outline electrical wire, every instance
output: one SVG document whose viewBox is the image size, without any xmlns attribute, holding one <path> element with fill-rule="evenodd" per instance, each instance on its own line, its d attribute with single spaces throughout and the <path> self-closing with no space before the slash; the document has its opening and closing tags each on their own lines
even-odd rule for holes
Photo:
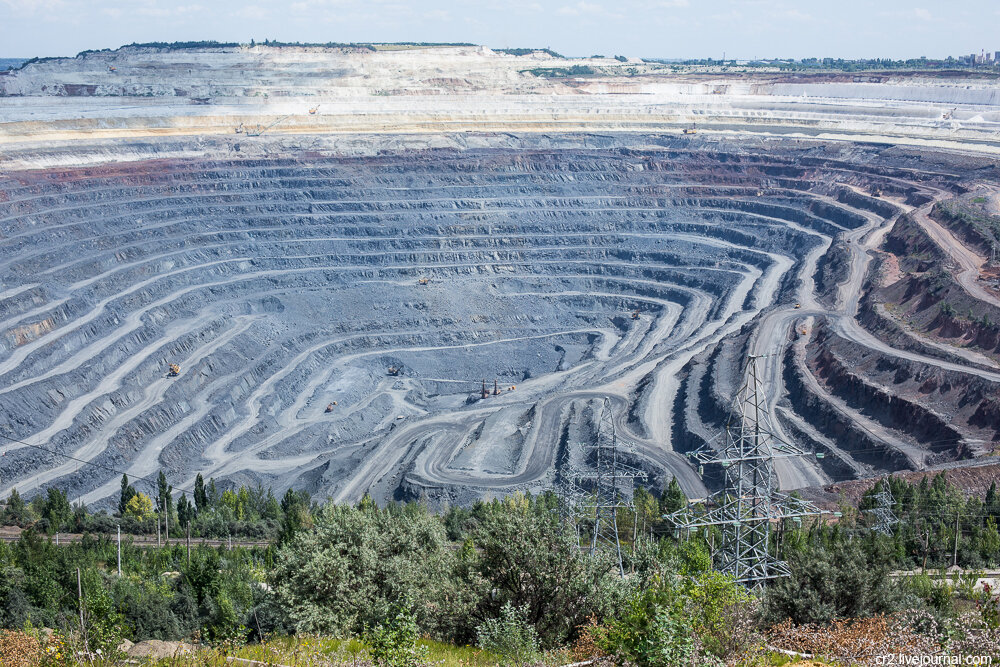
<svg viewBox="0 0 1000 667">
<path fill-rule="evenodd" d="M 82 459 L 45 447 L 39 445 L 35 445 L 0 433 L 0 438 L 12 443 L 16 443 L 26 447 L 47 452 L 54 455 L 63 457 L 69 460 L 118 474 L 128 475 L 127 471 L 123 471 L 108 465 Z M 145 481 L 155 488 L 158 487 L 159 481 L 148 477 L 138 475 L 129 477 L 130 480 L 140 480 Z M 173 490 L 194 494 L 193 490 L 180 487 L 173 487 Z M 1 456 L 6 456 L 5 450 Z"/>
</svg>

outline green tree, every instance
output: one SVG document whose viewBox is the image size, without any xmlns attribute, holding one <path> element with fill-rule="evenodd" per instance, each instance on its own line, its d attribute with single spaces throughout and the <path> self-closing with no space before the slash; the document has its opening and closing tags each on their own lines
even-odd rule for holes
<svg viewBox="0 0 1000 667">
<path fill-rule="evenodd" d="M 195 480 L 193 498 L 197 512 L 201 512 L 208 507 L 208 498 L 203 477 L 201 473 L 198 473 Z"/>
<path fill-rule="evenodd" d="M 42 517 L 47 520 L 50 531 L 60 531 L 65 525 L 69 524 L 73 515 L 73 509 L 65 493 L 55 487 L 48 487 L 46 494 L 46 498 L 42 512 Z"/>
<path fill-rule="evenodd" d="M 614 603 L 607 598 L 611 560 L 601 555 L 595 559 L 583 555 L 578 547 L 576 534 L 565 527 L 551 511 L 536 511 L 529 499 L 511 497 L 488 505 L 473 536 L 478 552 L 476 568 L 479 574 L 496 593 L 479 606 L 484 617 L 498 617 L 505 602 L 525 606 L 528 620 L 535 628 L 543 645 L 549 647 L 564 644 L 591 615 L 601 615 Z"/>
<path fill-rule="evenodd" d="M 687 503 L 687 499 L 676 478 L 672 477 L 661 497 L 660 509 L 663 514 L 670 514 L 686 507 Z"/>
<path fill-rule="evenodd" d="M 156 512 L 167 512 L 169 517 L 172 513 L 173 505 L 172 490 L 172 486 L 168 484 L 166 477 L 162 469 L 158 475 L 157 485 L 156 508 Z"/>
<path fill-rule="evenodd" d="M 134 496 L 131 497 L 126 508 L 125 516 L 129 516 L 138 520 L 142 520 L 152 515 L 154 511 L 152 500 L 148 496 L 138 491 Z"/>
<path fill-rule="evenodd" d="M 297 492 L 289 488 L 282 499 L 280 507 L 283 513 L 282 529 L 279 538 L 279 543 L 286 544 L 293 538 L 295 534 L 305 526 L 308 520 L 309 494 L 305 491 Z"/>
<path fill-rule="evenodd" d="M 278 551 L 276 566 L 271 578 L 279 604 L 286 609 L 298 631 L 339 635 L 360 633 L 395 617 L 397 600 L 411 599 L 419 626 L 432 635 L 440 636 L 445 633 L 436 617 L 442 613 L 467 618 L 472 610 L 462 596 L 464 587 L 441 588 L 441 582 L 449 579 L 457 567 L 457 555 L 447 549 L 444 531 L 440 521 L 418 505 L 391 508 L 338 506 L 331 503 L 319 510 L 313 530 L 300 530 Z"/>
<path fill-rule="evenodd" d="M 177 514 L 178 522 L 181 527 L 186 528 L 195 515 L 195 510 L 193 505 L 188 500 L 183 492 L 182 495 L 178 501 L 177 506 Z"/>
<path fill-rule="evenodd" d="M 136 495 L 136 491 L 132 485 L 130 485 L 127 474 L 123 474 L 121 484 L 121 492 L 118 507 L 118 512 L 119 516 L 123 516 L 127 511 L 129 500 Z"/>
<path fill-rule="evenodd" d="M 27 506 L 18 492 L 16 488 L 13 488 L 7 500 L 3 518 L 5 524 L 15 524 L 20 525 L 27 522 L 30 518 Z"/>
</svg>

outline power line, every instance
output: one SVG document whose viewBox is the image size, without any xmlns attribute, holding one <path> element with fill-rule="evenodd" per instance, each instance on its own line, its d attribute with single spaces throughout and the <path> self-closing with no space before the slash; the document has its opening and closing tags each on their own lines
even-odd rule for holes
<svg viewBox="0 0 1000 667">
<path fill-rule="evenodd" d="M 725 481 L 724 488 L 710 497 L 712 508 L 695 513 L 694 504 L 667 516 L 678 528 L 689 530 L 718 525 L 722 534 L 721 546 L 716 553 L 717 569 L 747 587 L 759 589 L 770 579 L 791 575 L 788 565 L 771 554 L 771 523 L 785 519 L 799 521 L 808 516 L 819 516 L 824 512 L 810 502 L 777 491 L 774 460 L 806 456 L 806 452 L 780 438 L 772 425 L 768 402 L 757 368 L 758 356 L 750 355 L 747 360 L 743 383 L 734 400 L 724 432 L 724 443 L 720 452 L 706 446 L 689 454 L 701 464 L 717 464 L 723 466 Z"/>
<path fill-rule="evenodd" d="M 603 402 L 594 444 L 583 445 L 579 465 L 570 462 L 559 489 L 565 517 L 578 525 L 580 516 L 593 517 L 593 530 L 589 552 L 594 556 L 600 548 L 611 549 L 617 559 L 619 574 L 624 577 L 624 565 L 617 519 L 618 509 L 634 510 L 634 484 L 636 479 L 646 479 L 646 473 L 625 463 L 622 459 L 615 427 L 615 422 L 610 400 L 606 397 Z"/>
<path fill-rule="evenodd" d="M 86 465 L 123 475 L 128 475 L 128 472 L 120 470 L 108 465 L 82 459 L 45 447 L 39 445 L 35 445 L 0 433 L 0 437 L 7 441 L 31 448 L 43 451 Z M 144 476 L 137 475 L 128 477 L 131 480 L 142 480 L 148 482 L 154 487 L 158 487 L 159 481 Z M 173 489 L 192 494 L 194 493 L 193 489 L 180 488 L 178 487 Z M 5 457 L 6 452 L 2 453 Z"/>
</svg>

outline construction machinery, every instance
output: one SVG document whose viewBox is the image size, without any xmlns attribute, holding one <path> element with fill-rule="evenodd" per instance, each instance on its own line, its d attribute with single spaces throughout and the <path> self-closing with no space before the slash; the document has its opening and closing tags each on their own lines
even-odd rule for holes
<svg viewBox="0 0 1000 667">
<path fill-rule="evenodd" d="M 498 382 L 495 378 L 494 383 L 493 395 L 496 396 L 500 394 L 500 391 L 498 387 Z"/>
<path fill-rule="evenodd" d="M 290 115 L 285 115 L 275 120 L 271 123 L 265 126 L 260 124 L 252 127 L 247 127 L 243 128 L 242 124 L 236 129 L 239 134 L 241 127 L 244 134 L 249 137 L 256 137 L 260 136 L 278 124 L 290 117 Z"/>
<path fill-rule="evenodd" d="M 178 364 L 171 363 L 169 364 L 168 377 L 178 377 L 180 370 L 180 368 Z"/>
<path fill-rule="evenodd" d="M 319 106 L 318 104 L 317 106 L 309 109 L 308 112 L 310 115 L 314 115 L 318 112 Z"/>
<path fill-rule="evenodd" d="M 391 376 L 397 376 L 400 374 L 401 370 L 400 368 L 394 366 L 390 366 L 387 370 L 387 374 Z"/>
<path fill-rule="evenodd" d="M 794 309 L 799 309 L 801 308 L 801 304 L 800 303 L 796 303 L 794 307 Z"/>
<path fill-rule="evenodd" d="M 481 398 L 485 400 L 486 399 L 488 398 L 489 394 L 487 390 L 486 385 L 485 378 L 483 378 L 482 381 Z"/>
<path fill-rule="evenodd" d="M 333 410 L 335 405 L 335 401 L 334 403 L 330 403 L 326 406 L 325 413 L 331 413 Z"/>
<path fill-rule="evenodd" d="M 117 69 L 114 65 L 108 67 L 108 71 L 111 72 L 116 72 L 117 70 Z"/>
<path fill-rule="evenodd" d="M 419 285 L 421 285 L 425 286 L 429 284 L 429 278 L 425 277 L 421 277 L 417 281 Z"/>
<path fill-rule="evenodd" d="M 632 310 L 631 317 L 632 320 L 636 320 L 640 319 L 640 311 L 637 309 L 633 311 Z"/>
<path fill-rule="evenodd" d="M 692 135 L 697 134 L 696 124 L 692 123 L 689 127 L 683 129 L 682 133 L 685 135 Z"/>
</svg>

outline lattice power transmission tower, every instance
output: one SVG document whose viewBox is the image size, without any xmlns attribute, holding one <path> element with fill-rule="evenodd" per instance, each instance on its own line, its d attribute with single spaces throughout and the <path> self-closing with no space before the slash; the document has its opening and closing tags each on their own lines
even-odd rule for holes
<svg viewBox="0 0 1000 667">
<path fill-rule="evenodd" d="M 771 552 L 771 526 L 787 518 L 800 521 L 803 517 L 820 515 L 822 511 L 810 503 L 777 491 L 774 463 L 777 459 L 808 456 L 804 451 L 780 438 L 772 424 L 767 398 L 758 371 L 757 356 L 749 356 L 743 382 L 733 402 L 727 424 L 720 435 L 725 441 L 719 452 L 707 445 L 690 454 L 699 464 L 699 472 L 704 465 L 717 464 L 723 467 L 724 488 L 706 499 L 704 506 L 693 505 L 667 516 L 680 529 L 692 530 L 704 527 L 718 526 L 721 531 L 721 546 L 716 552 L 717 569 L 750 588 L 761 588 L 767 580 L 789 575 L 787 564 L 777 559 Z"/>
<path fill-rule="evenodd" d="M 589 550 L 592 555 L 603 549 L 607 549 L 616 557 L 620 575 L 625 576 L 618 525 L 618 512 L 622 509 L 634 510 L 633 493 L 636 479 L 645 479 L 647 474 L 626 463 L 620 449 L 610 400 L 605 397 L 594 441 L 580 445 L 580 462 L 575 464 L 571 462 L 564 476 L 560 491 L 566 516 L 577 522 L 581 519 L 593 521 Z"/>
<path fill-rule="evenodd" d="M 883 479 L 879 486 L 879 491 L 870 497 L 873 503 L 873 507 L 865 511 L 872 519 L 872 530 L 881 534 L 889 536 L 893 534 L 895 526 L 899 521 L 893 510 L 895 502 L 890 489 L 887 479 Z"/>
</svg>

